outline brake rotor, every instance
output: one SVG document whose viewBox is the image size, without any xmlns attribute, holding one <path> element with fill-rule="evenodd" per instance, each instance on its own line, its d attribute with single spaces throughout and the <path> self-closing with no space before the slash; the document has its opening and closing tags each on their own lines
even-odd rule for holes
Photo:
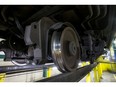
<svg viewBox="0 0 116 87">
<path fill-rule="evenodd" d="M 52 56 L 55 63 L 58 68 L 61 72 L 73 71 L 77 69 L 80 56 L 80 49 L 78 37 L 75 30 L 70 27 L 65 27 L 63 31 L 54 31 L 51 42 L 51 46 Z"/>
</svg>

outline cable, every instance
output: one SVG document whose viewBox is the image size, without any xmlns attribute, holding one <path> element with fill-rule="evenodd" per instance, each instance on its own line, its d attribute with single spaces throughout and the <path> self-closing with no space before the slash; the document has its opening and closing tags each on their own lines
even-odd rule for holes
<svg viewBox="0 0 116 87">
<path fill-rule="evenodd" d="M 19 21 L 17 17 L 15 15 L 14 20 L 15 18 L 15 22 L 17 26 L 17 27 L 22 34 L 23 35 L 24 34 L 24 30 Z"/>
</svg>

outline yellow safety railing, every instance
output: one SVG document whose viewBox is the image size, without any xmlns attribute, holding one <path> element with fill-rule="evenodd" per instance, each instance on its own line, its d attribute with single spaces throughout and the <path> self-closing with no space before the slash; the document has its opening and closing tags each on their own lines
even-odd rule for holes
<svg viewBox="0 0 116 87">
<path fill-rule="evenodd" d="M 102 66 L 103 65 L 99 64 L 93 69 L 94 73 L 94 82 L 100 82 L 100 81 L 102 77 L 102 71 L 103 73 L 102 68 Z"/>
<path fill-rule="evenodd" d="M 5 80 L 5 78 L 6 74 L 4 73 L 0 73 L 0 82 L 4 82 Z"/>
<path fill-rule="evenodd" d="M 102 72 L 103 72 L 102 68 L 102 64 L 100 63 L 93 69 L 94 75 L 94 82 L 100 82 L 101 78 L 102 78 Z M 91 78 L 91 73 L 89 72 L 86 76 L 86 82 L 91 82 L 92 81 Z M 82 62 L 82 66 L 85 66 L 90 64 L 90 62 Z M 96 61 L 101 61 L 103 58 L 101 55 Z"/>
<path fill-rule="evenodd" d="M 116 73 L 116 63 L 112 63 L 109 61 L 103 59 L 103 56 L 98 57 L 100 58 L 96 58 L 98 59 L 94 62 L 99 62 L 99 64 L 93 69 L 94 75 L 94 82 L 100 82 L 102 77 L 103 71 L 109 71 L 107 70 L 115 71 Z M 89 72 L 86 76 L 86 82 L 91 82 L 91 73 Z M 87 62 L 83 62 L 82 65 L 83 66 L 88 65 L 88 63 Z M 116 77 L 115 75 L 114 77 Z"/>
</svg>

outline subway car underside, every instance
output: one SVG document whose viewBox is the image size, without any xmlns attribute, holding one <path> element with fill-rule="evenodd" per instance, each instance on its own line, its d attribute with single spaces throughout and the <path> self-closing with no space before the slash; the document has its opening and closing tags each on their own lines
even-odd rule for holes
<svg viewBox="0 0 116 87">
<path fill-rule="evenodd" d="M 0 50 L 5 52 L 5 57 L 4 61 L 11 61 L 15 64 L 20 66 L 29 65 L 39 65 L 47 63 L 55 63 L 55 64 L 60 71 L 63 72 L 73 71 L 77 68 L 80 61 L 90 61 L 90 63 L 94 63 L 94 61 L 101 55 L 105 53 L 104 48 L 109 48 L 116 31 L 116 6 L 96 5 L 66 5 L 58 6 L 60 5 L 54 6 L 55 5 L 47 6 L 41 5 L 31 6 L 33 5 L 27 6 L 18 6 L 12 5 L 14 6 L 8 5 L 10 6 L 0 6 L 0 38 L 4 39 L 0 42 Z"/>
</svg>

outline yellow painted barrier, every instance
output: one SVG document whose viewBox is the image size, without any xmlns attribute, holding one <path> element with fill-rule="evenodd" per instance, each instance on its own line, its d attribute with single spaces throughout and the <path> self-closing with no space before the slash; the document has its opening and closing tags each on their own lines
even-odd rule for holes
<svg viewBox="0 0 116 87">
<path fill-rule="evenodd" d="M 99 82 L 98 73 L 98 67 L 96 67 L 93 69 L 94 73 L 94 82 Z"/>
<path fill-rule="evenodd" d="M 104 71 L 107 71 L 110 70 L 110 71 L 113 71 L 116 72 L 116 63 L 115 62 L 110 62 L 109 60 L 104 60 L 103 57 L 101 56 L 96 60 L 96 62 L 99 62 L 99 64 L 96 66 L 96 68 L 94 68 L 94 80 L 95 80 L 95 82 L 100 82 L 102 76 L 102 74 Z M 98 68 L 96 69 L 96 68 Z M 97 76 L 98 75 L 98 76 Z"/>
<path fill-rule="evenodd" d="M 98 66 L 98 74 L 99 82 L 101 80 L 102 76 L 102 64 L 100 64 L 102 63 L 98 64 L 97 68 Z"/>
<path fill-rule="evenodd" d="M 5 80 L 5 75 L 7 74 L 3 73 L 0 73 L 0 82 L 4 82 Z"/>
<path fill-rule="evenodd" d="M 116 72 L 116 63 L 111 63 L 110 61 L 106 60 L 105 61 L 101 55 L 95 62 L 99 62 L 99 64 L 93 69 L 94 75 L 94 82 L 100 82 L 100 81 L 102 77 L 102 73 L 105 71 L 111 70 L 112 71 Z M 90 71 L 86 76 L 86 82 L 91 82 L 91 76 Z M 85 66 L 91 63 L 87 62 L 82 62 L 82 66 Z M 115 75 L 114 77 L 116 77 Z"/>
<path fill-rule="evenodd" d="M 100 82 L 100 81 L 102 77 L 102 73 L 103 71 L 102 64 L 100 63 L 93 69 L 94 73 L 94 81 L 96 82 Z M 101 56 L 98 58 L 97 58 L 96 62 L 103 61 L 103 57 Z M 105 68 L 105 67 L 104 66 L 104 68 Z"/>
<path fill-rule="evenodd" d="M 86 82 L 91 82 L 91 78 L 90 71 L 86 76 Z"/>
<path fill-rule="evenodd" d="M 102 71 L 103 73 L 102 68 L 102 66 L 103 65 L 99 64 L 93 69 L 94 73 L 94 82 L 100 82 L 100 81 L 102 77 Z"/>
<path fill-rule="evenodd" d="M 53 68 L 48 68 L 48 73 L 47 77 L 51 77 L 52 69 Z"/>
<path fill-rule="evenodd" d="M 82 62 L 82 67 L 87 65 L 86 62 Z"/>
</svg>

